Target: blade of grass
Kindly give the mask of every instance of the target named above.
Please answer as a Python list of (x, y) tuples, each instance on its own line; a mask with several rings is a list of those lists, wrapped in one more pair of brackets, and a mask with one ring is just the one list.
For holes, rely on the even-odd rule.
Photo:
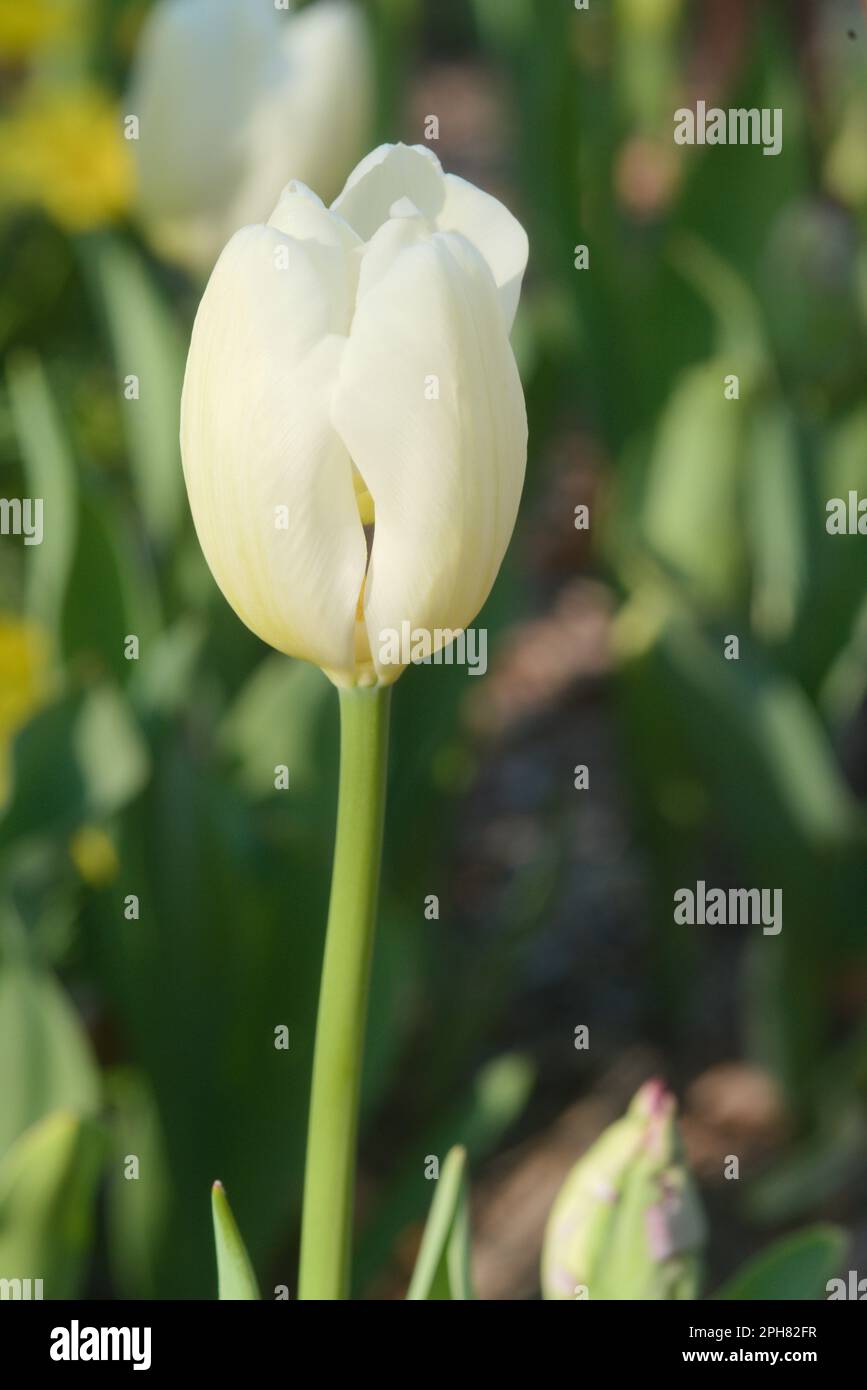
[(218, 1297), (220, 1301), (256, 1301), (260, 1296), (255, 1274), (221, 1182), (215, 1181), (212, 1187), (212, 1208), (218, 1271)]
[(469, 1219), (466, 1180), (466, 1149), (456, 1146), (447, 1154), (437, 1186), (407, 1296), (407, 1301), (440, 1300), (468, 1300), (472, 1298), (469, 1268)]

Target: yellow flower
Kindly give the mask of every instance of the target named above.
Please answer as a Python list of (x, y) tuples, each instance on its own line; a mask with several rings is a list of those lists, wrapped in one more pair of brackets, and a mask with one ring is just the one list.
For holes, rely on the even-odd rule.
[(831, 193), (849, 207), (857, 208), (867, 201), (867, 146), (864, 141), (867, 136), (867, 100), (860, 94), (852, 98), (845, 109), (839, 129), (828, 151), (825, 168), (825, 181)]
[(42, 704), (48, 689), (48, 643), (45, 633), (38, 626), (8, 614), (0, 614), (0, 806), (5, 801), (9, 788), (9, 758), (13, 735)]
[(95, 87), (60, 88), (25, 97), (16, 111), (0, 124), (0, 180), (8, 203), (39, 206), (67, 231), (85, 231), (125, 214), (132, 197), (132, 168), (122, 133), (120, 111), (107, 94)]
[(26, 58), (57, 37), (64, 36), (70, 29), (76, 17), (76, 0), (0, 0), (0, 59), (5, 64)]
[(69, 840), (69, 854), (81, 878), (89, 885), (96, 888), (105, 886), (116, 877), (119, 867), (118, 857), (114, 844), (105, 831), (95, 825), (84, 825), (79, 828)]

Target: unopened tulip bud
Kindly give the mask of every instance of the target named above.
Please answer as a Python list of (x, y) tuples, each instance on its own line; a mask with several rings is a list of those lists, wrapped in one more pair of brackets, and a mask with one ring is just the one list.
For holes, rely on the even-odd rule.
[(624, 1117), (609, 1127), (575, 1165), (554, 1203), (547, 1226), (542, 1257), (542, 1288), (547, 1299), (686, 1300), (697, 1298), (705, 1227), (699, 1199), (682, 1151), (675, 1116), (676, 1102), (659, 1081), (650, 1081), (639, 1090)]
[(524, 478), (527, 426), (522, 389), (509, 338), (527, 258), (527, 235), (499, 201), (444, 170), (428, 148), (382, 145), (361, 162), (330, 209), (302, 183), (289, 183), (267, 225), (245, 227), (231, 239), (214, 269), (195, 322), (183, 391), (181, 441), (186, 484), (199, 540), (216, 582), (240, 618), (271, 647), (321, 666), (338, 686), (389, 685), (412, 657), (394, 658), (392, 635), (405, 629), (429, 635), (431, 656), (472, 622), (488, 596), (513, 530)]

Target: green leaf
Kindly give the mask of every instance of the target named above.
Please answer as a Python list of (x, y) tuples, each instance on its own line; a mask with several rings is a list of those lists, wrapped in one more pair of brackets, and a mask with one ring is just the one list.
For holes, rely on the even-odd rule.
[(218, 1297), (220, 1301), (233, 1300), (258, 1300), (260, 1296), (254, 1272), (222, 1184), (218, 1181), (212, 1185), (212, 1209), (218, 1269)]
[[(0, 847), (4, 847), (17, 838), (46, 833), (63, 822), (70, 827), (84, 805), (85, 793), (82, 771), (72, 754), (72, 732), (81, 707), (81, 697), (77, 695), (62, 700), (41, 711), (24, 726), (14, 739), (11, 752), (12, 790), (0, 820)], [(51, 800), (45, 797), (44, 789), (51, 786)]]
[(59, 1107), (85, 1113), (95, 1110), (99, 1100), (99, 1079), (88, 1042), (76, 1012), (52, 975), (34, 970), (22, 961), (8, 960), (0, 970), (0, 1097), (0, 1156), (28, 1127)]
[(144, 563), (135, 535), (135, 528), (127, 511), (105, 493), (80, 497), (77, 545), (61, 618), (61, 643), (67, 668), (111, 671), (121, 684), (130, 678), (134, 663), (124, 658), (124, 639), (129, 634), (137, 635), (144, 651), (162, 627), (153, 567)]
[[(126, 701), (114, 687), (105, 682), (84, 695), (77, 693), (39, 712), (16, 736), (12, 752), (12, 793), (0, 822), (0, 848), (22, 837), (70, 832), (79, 821), (112, 813), (133, 799), (145, 784), (150, 773), (150, 758), (145, 741)], [(50, 799), (44, 794), (47, 785), (53, 790)]]
[[(107, 320), (116, 365), (122, 420), (127, 440), (134, 483), (149, 532), (158, 541), (171, 537), (178, 523), (183, 488), (178, 439), (178, 424), (184, 355), (177, 328), (142, 259), (131, 247), (105, 235), (88, 239), (83, 248), (87, 267), (95, 282)], [(132, 374), (139, 378), (140, 399), (125, 399), (122, 390), (125, 379)]]
[[(233, 1196), (234, 1210), (255, 1268), (264, 1268), (277, 1229), (289, 1228), (303, 1170), (304, 1136), (328, 880), (327, 833), (333, 833), (333, 782), (325, 784), (288, 826), (280, 797), (273, 818), (280, 840), (272, 848), (264, 818), (252, 818), (248, 807), (191, 743), (183, 721), (157, 732), (160, 755), (146, 789), (125, 814), (118, 848), (131, 891), (141, 891), (144, 928), (118, 923), (118, 899), (109, 893), (91, 904), (88, 933), (101, 984), (152, 1090), (165, 1142), (168, 1200), (151, 1208), (160, 1227), (146, 1271), (133, 1270), (138, 1298), (155, 1288), (160, 1298), (213, 1298), (213, 1234), (204, 1200), (217, 1173)], [(289, 1052), (274, 1047), (274, 1025), (286, 1021), (293, 1037)], [(274, 1130), (276, 1110), (288, 1119)], [(177, 1038), (184, 1037), (182, 1060)]]
[[(858, 833), (857, 807), (837, 764), (830, 739), (815, 710), (796, 683), (765, 662), (758, 649), (750, 649), (742, 639), (739, 661), (724, 660), (721, 640), (714, 640), (691, 622), (670, 622), (661, 640), (677, 679), (676, 697), (684, 712), (685, 734), (696, 733), (704, 744), (708, 763), (716, 769), (719, 786), (733, 814), (754, 822), (761, 838), (763, 819), (773, 803), (786, 818), (786, 825), (816, 845), (843, 843)], [(752, 806), (743, 807), (743, 787), (750, 784), (763, 790)]]
[(58, 625), (74, 553), (78, 510), (75, 463), (46, 374), (38, 356), (21, 352), (9, 358), (7, 381), (16, 433), (24, 464), (30, 496), (43, 500), (43, 542), (30, 550), (27, 572), (27, 608), (32, 615), (52, 631)]
[(177, 711), (188, 697), (196, 664), (200, 657), (205, 635), (199, 620), (185, 616), (150, 639), (130, 679), (128, 690), (131, 703), (145, 716), (157, 714), (168, 715)]
[[(106, 1099), (111, 1118), (111, 1155), (105, 1202), (108, 1247), (112, 1271), (122, 1298), (163, 1298), (164, 1292), (156, 1275), (156, 1261), (164, 1230), (171, 1224), (171, 1179), (159, 1113), (149, 1080), (143, 1071), (128, 1066), (112, 1070), (106, 1077)], [(138, 1177), (131, 1181), (125, 1172), (130, 1154), (138, 1159)]]
[(812, 695), (816, 692), (844, 648), (852, 641), (864, 597), (863, 537), (856, 535), (828, 535), (826, 503), (833, 498), (847, 499), (852, 488), (862, 497), (867, 489), (867, 408), (862, 406), (822, 435), (810, 515), (811, 570), (816, 572), (800, 612), (791, 644), (791, 664)]
[(840, 1269), (848, 1243), (846, 1231), (831, 1225), (818, 1225), (780, 1240), (750, 1261), (716, 1293), (715, 1298), (730, 1300), (807, 1300), (816, 1301), (826, 1297), (828, 1280)]
[(509, 53), (527, 42), (532, 33), (533, 21), (533, 10), (529, 0), (472, 0), (476, 21), (483, 42), (496, 52)]
[(746, 368), (748, 382), (754, 372), (763, 370), (767, 360), (765, 333), (759, 305), (744, 275), (735, 269), (732, 261), (718, 254), (706, 240), (681, 231), (674, 239), (671, 252), (671, 264), (705, 302), (714, 319), (717, 350), (723, 359), (736, 360), (742, 387)]
[(736, 603), (743, 589), (746, 567), (743, 534), (738, 512), (741, 483), (744, 422), (744, 405), (724, 398), (724, 380), (731, 367), (731, 360), (720, 357), (684, 372), (660, 416), (645, 495), (643, 522), (644, 537), (655, 555), (689, 585), (699, 600), (711, 606)]
[(791, 1149), (750, 1186), (747, 1194), (746, 1209), (751, 1219), (768, 1225), (780, 1225), (804, 1218), (835, 1200), (840, 1192), (858, 1184), (867, 1164), (867, 1118), (857, 1097), (843, 1106), (830, 1088), (842, 1080), (848, 1096), (852, 1080), (842, 1072), (840, 1053), (830, 1053), (829, 1057), (839, 1070), (827, 1083), (832, 1102), (820, 1115), (816, 1132)]
[(749, 466), (746, 477), (747, 531), (751, 552), (752, 578), (752, 621), (755, 631), (775, 643), (789, 637), (801, 609), (811, 569), (809, 501), (798, 454), (798, 442), (791, 415), (778, 400), (757, 407), (749, 435)]
[(0, 1165), (0, 1279), (42, 1279), (44, 1299), (68, 1299), (78, 1294), (93, 1236), (93, 1206), (104, 1140), (99, 1126), (70, 1111), (59, 1109), (44, 1118), (20, 1137)]
[(139, 792), (147, 780), (150, 764), (146, 745), (126, 701), (114, 687), (104, 684), (91, 692), (85, 701), (74, 731), (74, 748), (82, 770), (87, 793), (88, 809), (98, 815), (107, 815), (119, 809)]
[[(620, 649), (629, 659), (624, 678), (630, 688), (631, 720), (654, 750), (638, 749), (639, 766), (660, 812), (657, 837), (675, 885), (690, 881), (706, 806), (722, 827), (745, 870), (780, 889), (785, 905), (785, 925), (776, 950), (768, 950), (763, 934), (754, 935), (748, 947), (746, 1028), (751, 1054), (776, 1072), (799, 1107), (821, 1093), (812, 1091), (827, 1028), (825, 970), (829, 951), (840, 949), (852, 910), (846, 905), (863, 855), (863, 823), (855, 800), (842, 775), (829, 733), (800, 685), (770, 663), (766, 653), (742, 633), (738, 660), (727, 661), (723, 654), (724, 628), (704, 629), (690, 615), (686, 598), (647, 583), (618, 619)], [(678, 711), (676, 744), (670, 738), (660, 754), (655, 745), (674, 708)], [(682, 840), (684, 830), (693, 838), (689, 847)], [(821, 935), (814, 929), (817, 920), (825, 924)], [(650, 712), (660, 711), (656, 729)], [(669, 832), (676, 822), (678, 838)]]
[(466, 1149), (456, 1146), (449, 1151), (442, 1168), (407, 1296), (410, 1301), (437, 1300), (468, 1300), (472, 1298), (469, 1267), (469, 1218), (466, 1179)]
[(221, 748), (237, 762), (239, 779), (244, 791), (255, 798), (274, 794), (274, 766), (284, 765), (289, 768), (291, 785), (297, 790), (308, 790), (316, 781), (318, 773), (315, 736), (317, 725), (331, 694), (331, 684), (318, 669), (306, 662), (294, 661), (281, 654), (274, 654), (261, 661), (241, 689), (222, 721), (219, 735)]

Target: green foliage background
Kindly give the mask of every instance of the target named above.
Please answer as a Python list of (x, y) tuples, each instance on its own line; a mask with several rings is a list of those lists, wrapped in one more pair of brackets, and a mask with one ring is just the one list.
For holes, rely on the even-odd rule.
[[(422, 139), (411, 91), (437, 63), (469, 61), (493, 77), (500, 99), (502, 179), (531, 236), (531, 264), (515, 338), (531, 419), (527, 491), (514, 546), (484, 615), (494, 670), (504, 635), (547, 602), (530, 570), (525, 535), (551, 481), (557, 440), (578, 425), (602, 459), (588, 566), (617, 599), (611, 637), (616, 669), (603, 694), (624, 751), (622, 799), (645, 863), (652, 993), (671, 1056), (683, 1048), (701, 979), (702, 940), (672, 928), (671, 895), (725, 857), (736, 883), (782, 887), (786, 927), (777, 940), (752, 935), (737, 958), (736, 1050), (778, 1078), (790, 1118), (789, 1140), (772, 1167), (731, 1195), (759, 1250), (768, 1232), (827, 1215), (865, 1222), (867, 979), (864, 791), (867, 540), (826, 535), (825, 500), (867, 490), (867, 139), (867, 35), (857, 4), (692, 5), (674, 0), (596, 0), (580, 15), (569, 0), (477, 0), (473, 3), (369, 0), (379, 64), (377, 138)], [(45, 544), (28, 552), (14, 537), (0, 540), (0, 605), (7, 621), (36, 623), (50, 654), (42, 695), (6, 730), (11, 784), (0, 822), (0, 1262), (43, 1274), (53, 1294), (211, 1298), (216, 1288), (208, 1192), (223, 1180), (262, 1285), (292, 1284), (309, 1075), (336, 790), (336, 702), (321, 673), (267, 652), (227, 610), (203, 564), (186, 510), (177, 447), (177, 406), (196, 289), (149, 254), (134, 221), (70, 233), (39, 210), (4, 203), (0, 217), (0, 493), (46, 498)], [(460, 951), (422, 912), (427, 892), (455, 909), (455, 830), (486, 749), (464, 715), (468, 682), (459, 669), (410, 670), (396, 692), (386, 855), (364, 1097), (371, 1162), (357, 1261), (358, 1292), (369, 1292), (429, 1203), (420, 1157), (464, 1142), (473, 1162), (498, 1149), (545, 1078), (544, 1057), (512, 1046), (508, 1023), (531, 955), (562, 892), (556, 837), (570, 825), (571, 768), (549, 817), (546, 850), (497, 900), (487, 942)], [(720, 103), (785, 108), (783, 152), (775, 159), (745, 147), (677, 151), (670, 129), (717, 34), (733, 39), (717, 73)], [(119, 0), (95, 6), (77, 57), (106, 88), (121, 92), (128, 52), (121, 38), (141, 7)], [(142, 402), (125, 409), (121, 384), (130, 369), (142, 378)], [(18, 678), (0, 628), (0, 681)], [(273, 791), (274, 764), (290, 767), (290, 793)], [(723, 637), (740, 636), (740, 661), (723, 659)], [(724, 400), (722, 382), (738, 373), (740, 403)], [(124, 920), (124, 897), (139, 896), (140, 920)], [(573, 266), (580, 243), (591, 248), (589, 273)], [(141, 659), (124, 659), (128, 633), (140, 637)], [(129, 1154), (140, 1157), (140, 1180), (123, 1177)], [(277, 1026), (289, 1027), (289, 1050), (272, 1046)], [(574, 1094), (597, 1079), (593, 1054)], [(455, 959), (475, 973), (455, 981)]]

